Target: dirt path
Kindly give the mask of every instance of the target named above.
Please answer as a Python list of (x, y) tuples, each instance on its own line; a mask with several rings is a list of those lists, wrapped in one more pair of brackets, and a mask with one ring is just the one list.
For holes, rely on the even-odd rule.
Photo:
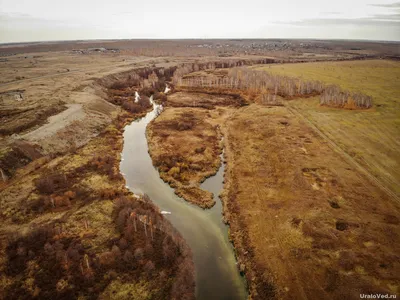
[(32, 141), (40, 140), (51, 136), (61, 129), (65, 128), (66, 126), (70, 124), (74, 121), (81, 120), (85, 117), (86, 114), (83, 109), (82, 104), (69, 104), (66, 110), (56, 115), (52, 116), (48, 118), (48, 123), (40, 127), (33, 131), (23, 135), (22, 138)]
[(304, 121), (317, 133), (328, 143), (333, 150), (340, 154), (354, 167), (371, 181), (375, 183), (378, 187), (388, 195), (400, 202), (400, 198), (391, 190), (387, 187), (379, 180), (366, 169), (362, 166), (339, 146), (322, 132), (312, 121), (307, 118), (302, 114), (295, 108), (288, 105), (284, 106), (292, 113), (300, 118)]

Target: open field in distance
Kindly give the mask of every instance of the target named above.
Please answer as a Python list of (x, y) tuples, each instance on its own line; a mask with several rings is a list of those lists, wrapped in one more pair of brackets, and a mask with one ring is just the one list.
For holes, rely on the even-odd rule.
[(299, 99), (287, 102), (288, 106), (295, 108), (345, 151), (399, 196), (400, 192), (400, 154), (398, 150), (400, 146), (400, 87), (399, 83), (400, 77), (400, 63), (396, 61), (380, 60), (371, 60), (369, 61), (337, 62), (275, 65), (266, 67), (257, 67), (257, 69), (264, 70), (269, 72), (303, 78), (307, 80), (318, 80), (328, 84), (336, 84), (347, 90), (356, 91), (361, 91), (373, 98), (373, 108), (368, 110), (344, 110), (320, 106), (318, 98), (308, 99)]

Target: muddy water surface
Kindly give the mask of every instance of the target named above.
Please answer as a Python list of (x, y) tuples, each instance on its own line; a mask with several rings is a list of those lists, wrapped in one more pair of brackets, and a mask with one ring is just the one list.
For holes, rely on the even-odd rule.
[(147, 124), (155, 117), (158, 106), (154, 104), (154, 109), (143, 118), (133, 122), (125, 127), (124, 138), (124, 145), (120, 169), (124, 176), (129, 189), (135, 193), (146, 193), (161, 210), (172, 212), (166, 216), (182, 235), (192, 250), (194, 259), (196, 274), (196, 293), (197, 299), (218, 300), (225, 300), (245, 299), (247, 295), (244, 279), (240, 275), (237, 268), (232, 246), (228, 240), (227, 233), (227, 228), (223, 223), (221, 219), (222, 206), (218, 196), (223, 186), (223, 178), (224, 166), (222, 165), (217, 174), (204, 182), (201, 187), (214, 193), (216, 204), (212, 209), (204, 210), (188, 203), (175, 195), (173, 190), (159, 178), (158, 171), (153, 167), (151, 159), (148, 153), (148, 148), (145, 133)]

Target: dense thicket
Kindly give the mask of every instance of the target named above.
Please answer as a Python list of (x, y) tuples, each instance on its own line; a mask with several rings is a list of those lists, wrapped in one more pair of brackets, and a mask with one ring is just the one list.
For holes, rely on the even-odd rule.
[[(138, 282), (143, 279), (157, 286), (153, 291), (153, 299), (194, 299), (194, 268), (190, 250), (178, 232), (162, 216), (151, 203), (146, 196), (138, 200), (121, 196), (114, 201), (113, 219), (120, 237), (109, 240), (106, 245), (99, 248), (88, 247), (87, 241), (80, 235), (75, 234), (61, 221), (35, 229), (26, 235), (12, 238), (6, 249), (7, 262), (5, 272), (9, 277), (14, 277), (14, 282), (5, 295), (7, 299), (30, 299), (34, 298), (49, 299), (76, 299), (82, 296), (86, 299), (97, 299), (111, 281), (117, 277), (128, 282)], [(90, 232), (90, 225), (87, 219), (83, 217), (81, 226)]]

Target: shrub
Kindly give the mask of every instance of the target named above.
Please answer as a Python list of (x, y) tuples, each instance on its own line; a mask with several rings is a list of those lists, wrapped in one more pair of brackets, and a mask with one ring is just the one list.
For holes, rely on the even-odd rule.
[(180, 168), (178, 167), (172, 167), (168, 172), (169, 175), (173, 177), (175, 177), (179, 176), (180, 170)]
[(158, 100), (159, 102), (164, 103), (167, 101), (167, 97), (164, 93), (160, 92), (159, 92), (155, 94), (154, 94), (153, 98), (154, 100)]
[(134, 252), (134, 256), (136, 260), (140, 260), (143, 259), (144, 255), (144, 252), (142, 248), (137, 248)]
[(44, 177), (42, 177), (36, 180), (35, 183), (36, 188), (40, 193), (49, 195), (54, 193), (59, 190), (64, 189), (68, 186), (67, 178), (65, 174), (60, 173), (56, 173), (50, 174)]
[(142, 95), (149, 97), (152, 95), (157, 93), (158, 92), (155, 88), (151, 87), (145, 87), (141, 89), (140, 92), (141, 97), (143, 97)]
[(145, 272), (150, 273), (155, 269), (154, 263), (152, 261), (148, 261), (145, 265), (144, 268)]
[(138, 103), (141, 107), (146, 109), (151, 107), (152, 105), (149, 98), (147, 96), (143, 96), (143, 95), (139, 98)]
[(188, 121), (182, 121), (177, 123), (177, 128), (179, 131), (183, 131), (192, 129), (194, 125), (194, 122)]
[(123, 101), (122, 107), (126, 110), (132, 113), (139, 113), (143, 111), (143, 106), (137, 103), (135, 103), (132, 101), (125, 101), (124, 103)]
[(134, 258), (134, 257), (131, 251), (127, 250), (126, 250), (123, 256), (123, 260), (125, 263), (129, 263), (128, 264), (133, 262)]
[(206, 147), (204, 146), (200, 147), (199, 147), (195, 149), (195, 153), (199, 154), (204, 152), (206, 149)]

